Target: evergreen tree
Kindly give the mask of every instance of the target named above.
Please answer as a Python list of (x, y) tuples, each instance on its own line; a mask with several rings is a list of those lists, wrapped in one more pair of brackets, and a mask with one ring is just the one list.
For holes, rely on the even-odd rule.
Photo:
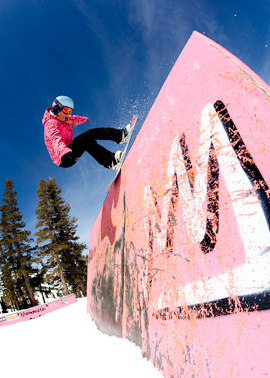
[(3, 314), (8, 313), (6, 304), (5, 303), (3, 299), (1, 299), (0, 304), (1, 304), (2, 312)]
[(62, 257), (64, 273), (66, 277), (68, 283), (72, 288), (73, 292), (75, 292), (77, 297), (81, 297), (81, 292), (83, 296), (87, 295), (86, 291), (87, 277), (87, 268), (88, 258), (82, 254), (83, 250), (87, 247), (85, 244), (74, 242), (69, 243), (69, 247), (68, 252)]
[[(11, 179), (5, 180), (5, 189), (3, 201), (4, 205), (0, 206), (1, 215), (0, 226), (0, 260), (2, 276), (2, 284), (4, 288), (4, 299), (18, 310), (22, 307), (36, 306), (38, 304), (35, 298), (34, 291), (31, 282), (31, 278), (36, 272), (32, 265), (36, 262), (35, 255), (35, 248), (30, 246), (33, 241), (30, 237), (31, 233), (25, 229), (25, 224), (22, 220), (22, 215), (18, 209), (16, 196), (17, 192)], [(27, 299), (31, 300), (28, 305)]]
[(77, 242), (78, 238), (76, 235), (77, 224), (76, 226), (77, 218), (69, 216), (70, 209), (70, 205), (65, 202), (61, 195), (61, 190), (56, 183), (55, 178), (49, 178), (48, 182), (40, 180), (38, 186), (37, 194), (39, 201), (37, 205), (36, 213), (38, 221), (35, 227), (39, 229), (36, 233), (38, 245), (39, 244), (40, 257), (42, 258), (47, 269), (46, 281), (57, 289), (60, 281), (65, 295), (69, 295), (69, 287), (73, 289), (78, 286), (83, 287), (83, 281), (80, 276), (85, 274), (82, 268), (82, 263), (79, 262), (82, 251), (86, 246), (82, 243)]

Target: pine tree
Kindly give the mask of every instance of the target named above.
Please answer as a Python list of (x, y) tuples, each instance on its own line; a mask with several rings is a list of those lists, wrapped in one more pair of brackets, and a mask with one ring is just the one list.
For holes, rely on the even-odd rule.
[(4, 205), (0, 206), (1, 215), (0, 226), (0, 260), (2, 276), (2, 282), (4, 289), (4, 296), (17, 310), (25, 306), (29, 307), (26, 298), (29, 298), (32, 306), (36, 306), (38, 303), (35, 297), (33, 288), (31, 282), (31, 277), (36, 271), (32, 265), (36, 262), (35, 255), (35, 247), (30, 246), (33, 241), (30, 237), (31, 233), (25, 229), (25, 224), (22, 220), (22, 215), (18, 209), (16, 196), (17, 192), (11, 179), (5, 180), (5, 189), (3, 201)]
[(87, 268), (88, 258), (82, 254), (83, 251), (86, 247), (86, 245), (82, 243), (73, 242), (69, 244), (68, 253), (62, 256), (63, 266), (64, 272), (69, 285), (72, 287), (73, 292), (75, 292), (77, 297), (81, 297), (81, 292), (83, 296), (87, 296), (86, 290), (87, 272)]
[(77, 281), (77, 286), (80, 285), (80, 274), (78, 270), (80, 265), (77, 261), (83, 249), (85, 249), (85, 244), (76, 242), (79, 238), (76, 235), (77, 224), (76, 226), (77, 219), (69, 216), (70, 209), (70, 205), (65, 202), (61, 195), (61, 190), (56, 183), (55, 178), (49, 178), (48, 182), (40, 180), (38, 186), (37, 194), (39, 201), (37, 205), (36, 213), (38, 221), (35, 227), (39, 229), (36, 233), (38, 245), (40, 243), (40, 255), (43, 260), (47, 268), (47, 278), (48, 283), (52, 284), (57, 288), (60, 280), (65, 295), (69, 295), (69, 287), (73, 289), (73, 283)]
[(2, 312), (3, 314), (8, 313), (7, 307), (2, 297), (0, 301), (0, 302), (2, 310)]

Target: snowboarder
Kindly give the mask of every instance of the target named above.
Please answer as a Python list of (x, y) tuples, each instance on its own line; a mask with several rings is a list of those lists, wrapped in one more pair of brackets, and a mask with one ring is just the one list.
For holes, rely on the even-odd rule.
[(127, 142), (129, 133), (132, 131), (132, 127), (128, 124), (125, 129), (103, 128), (89, 129), (73, 139), (73, 132), (72, 127), (86, 123), (90, 118), (75, 115), (71, 115), (72, 111), (74, 107), (74, 103), (72, 99), (66, 96), (57, 96), (53, 103), (52, 107), (48, 107), (44, 114), (42, 122), (44, 126), (44, 137), (46, 146), (53, 162), (60, 167), (67, 168), (73, 166), (86, 150), (100, 164), (109, 169), (118, 169), (121, 159), (122, 151), (118, 151), (114, 154), (98, 144), (96, 140), (110, 140), (122, 145)]

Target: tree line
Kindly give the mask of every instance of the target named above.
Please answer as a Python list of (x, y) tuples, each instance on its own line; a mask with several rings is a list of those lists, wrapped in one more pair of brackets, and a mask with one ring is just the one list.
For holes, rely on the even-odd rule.
[(5, 191), (3, 195), (3, 203), (0, 207), (0, 300), (3, 314), (9, 310), (19, 310), (38, 305), (41, 296), (43, 303), (53, 293), (58, 297), (75, 293), (77, 297), (86, 296), (87, 266), (87, 256), (82, 254), (87, 245), (79, 242), (79, 238), (76, 234), (77, 228), (77, 218), (69, 216), (70, 206), (61, 195), (61, 190), (57, 184), (55, 178), (49, 178), (47, 182), (41, 179), (38, 184), (37, 194), (38, 200), (37, 207), (35, 211), (37, 220), (35, 237), (36, 241), (31, 237), (31, 232), (26, 230), (23, 216), (18, 207), (17, 192), (11, 179), (5, 180)]

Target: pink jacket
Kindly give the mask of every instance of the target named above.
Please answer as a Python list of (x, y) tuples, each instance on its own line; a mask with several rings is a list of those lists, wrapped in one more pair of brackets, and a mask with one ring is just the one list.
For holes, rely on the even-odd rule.
[[(72, 125), (65, 121), (61, 121), (51, 114), (50, 111), (52, 107), (46, 109), (43, 117), (42, 122), (44, 126), (44, 137), (45, 143), (49, 153), (52, 160), (56, 165), (60, 165), (62, 156), (67, 153), (72, 151), (68, 146), (72, 143), (73, 132)], [(68, 117), (70, 121), (72, 121), (73, 125), (83, 124), (89, 120), (90, 118), (73, 115)]]

